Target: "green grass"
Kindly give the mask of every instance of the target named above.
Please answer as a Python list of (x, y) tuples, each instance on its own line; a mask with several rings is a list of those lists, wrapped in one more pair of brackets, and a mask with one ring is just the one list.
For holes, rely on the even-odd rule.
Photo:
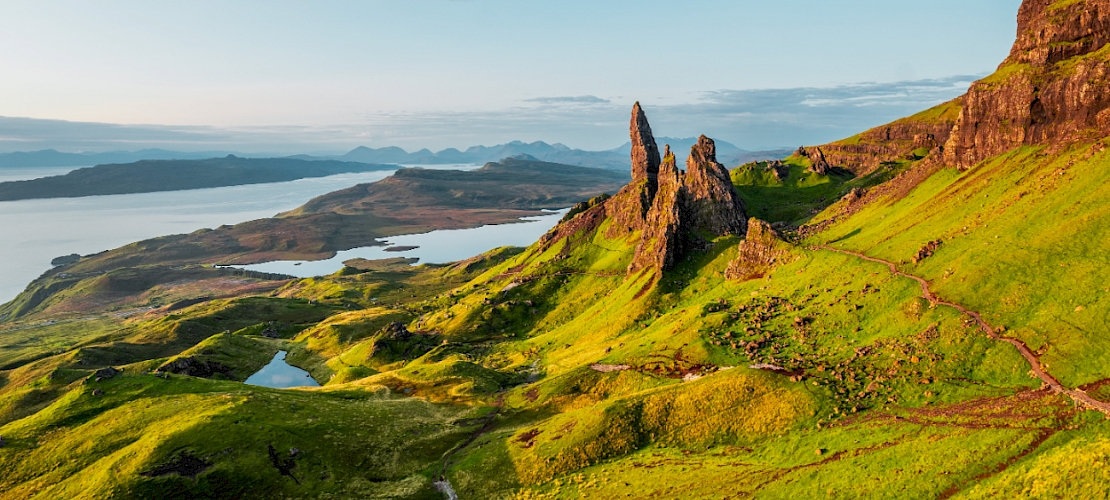
[[(0, 449), (0, 498), (44, 498), (167, 497), (270, 498), (279, 497), (436, 498), (429, 481), (442, 454), (474, 428), (453, 423), (469, 414), (467, 408), (432, 404), (412, 399), (395, 399), (372, 392), (281, 391), (175, 376), (165, 380), (150, 376), (126, 376), (74, 389), (64, 398), (34, 416), (0, 428), (9, 445)], [(177, 475), (146, 477), (141, 474), (185, 451), (212, 464), (197, 480)], [(287, 458), (291, 447), (300, 449), (294, 472), (301, 484), (281, 475), (269, 462), (266, 448), (271, 444)], [(104, 393), (93, 397), (93, 389)]]
[[(1024, 148), (986, 162), (966, 173), (943, 169), (902, 200), (873, 204), (814, 239), (900, 263), (905, 269), (929, 280), (940, 296), (981, 312), (991, 324), (1006, 327), (1009, 335), (1017, 336), (1039, 351), (1050, 372), (1072, 387), (1105, 379), (1103, 368), (1109, 361), (1104, 319), (1110, 314), (1110, 240), (1096, 236), (1110, 233), (1110, 214), (1104, 201), (1110, 198), (1110, 173), (1104, 167), (1110, 155), (1080, 144), (1064, 154), (1051, 156), (1036, 148)], [(936, 240), (943, 242), (934, 255), (915, 265), (911, 259), (925, 243)]]
[(807, 158), (793, 156), (783, 161), (789, 171), (784, 179), (778, 179), (765, 161), (743, 165), (731, 171), (731, 177), (734, 188), (744, 203), (747, 215), (772, 223), (788, 223), (792, 225), (802, 225), (854, 189), (862, 189), (881, 184), (907, 169), (912, 162), (904, 160), (887, 162), (874, 171), (862, 177), (856, 178), (848, 171), (835, 171), (827, 176), (808, 171), (810, 163)]
[[(9, 445), (0, 449), (0, 498), (208, 497), (213, 498), (442, 498), (430, 486), (449, 456), (446, 473), (463, 498), (719, 498), (723, 496), (928, 498), (1102, 493), (1098, 468), (1110, 451), (1104, 419), (1044, 390), (1014, 346), (991, 339), (954, 308), (929, 304), (916, 281), (893, 274), (886, 266), (804, 245), (828, 244), (896, 262), (902, 270), (927, 278), (938, 295), (984, 313), (984, 318), (1027, 342), (1065, 384), (1073, 387), (1107, 378), (1105, 320), (1110, 313), (1110, 230), (1110, 153), (1083, 144), (1061, 154), (1025, 147), (965, 172), (942, 168), (911, 191), (870, 203), (799, 245), (777, 242), (781, 257), (760, 277), (731, 282), (723, 276), (738, 253), (739, 237), (719, 237), (663, 274), (626, 275), (638, 237), (609, 238), (610, 220), (565, 239), (520, 249), (501, 249), (454, 266), (363, 266), (324, 277), (293, 281), (270, 295), (219, 299), (173, 311), (161, 317), (103, 324), (82, 335), (73, 322), (11, 337), (6, 371), (0, 371), (0, 431)], [(831, 219), (837, 199), (850, 190), (879, 184), (915, 165), (911, 160), (891, 161), (865, 177), (808, 173), (805, 160), (793, 157), (782, 181), (760, 164), (739, 167), (731, 177), (753, 216), (794, 224)], [(308, 390), (268, 390), (228, 381), (144, 374), (178, 355), (229, 365), (239, 381), (267, 362), (278, 348), (326, 386)], [(185, 455), (212, 463), (197, 478), (142, 475)], [(269, 443), (284, 455), (298, 447), (296, 483), (269, 464)], [(959, 107), (950, 102), (910, 119), (921, 121), (947, 120)], [(102, 382), (86, 382), (95, 368), (120, 364), (127, 374)], [(914, 258), (926, 243), (940, 241), (932, 256)], [(31, 351), (30, 335), (54, 343)]]

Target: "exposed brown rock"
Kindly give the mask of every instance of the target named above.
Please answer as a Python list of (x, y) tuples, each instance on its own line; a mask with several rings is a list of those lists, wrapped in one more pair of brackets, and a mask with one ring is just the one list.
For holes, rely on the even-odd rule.
[(612, 220), (605, 237), (617, 239), (639, 234), (639, 240), (628, 273), (635, 274), (645, 270), (663, 271), (669, 269), (689, 251), (700, 247), (707, 239), (728, 235), (743, 235), (746, 230), (746, 217), (741, 201), (734, 191), (728, 170), (716, 160), (714, 141), (703, 135), (692, 149), (685, 173), (679, 170), (668, 145), (662, 160), (645, 115), (638, 103), (633, 107), (630, 131), (632, 143), (632, 181), (611, 198), (582, 205), (580, 213), (570, 216), (540, 240), (542, 249), (561, 241), (587, 237), (607, 220)]
[(767, 164), (767, 168), (770, 169), (778, 180), (785, 180), (789, 175), (789, 168), (780, 160), (773, 160)]
[(703, 234), (715, 236), (730, 235), (744, 235), (746, 227), (746, 218), (742, 202), (735, 193), (728, 170), (716, 160), (714, 141), (702, 135), (688, 157), (685, 179), (685, 209), (688, 215), (687, 222), (687, 232), (694, 237)]
[[(633, 183), (645, 179), (649, 180), (649, 187), (653, 187), (654, 182), (657, 177), (661, 161), (660, 154), (647, 119), (638, 101), (633, 108), (630, 126), (632, 177)], [(652, 190), (651, 195), (655, 195)]]
[(941, 240), (934, 240), (922, 246), (914, 256), (913, 261), (915, 264), (919, 263), (925, 259), (932, 256), (942, 243)]
[(967, 168), (985, 159), (1024, 145), (1058, 145), (1110, 135), (1110, 94), (1105, 89), (1110, 77), (1110, 55), (1103, 50), (1110, 39), (1110, 0), (1083, 0), (1067, 3), (1044, 0), (1025, 0), (1019, 10), (1017, 38), (1010, 55), (995, 74), (973, 84), (968, 93), (958, 126), (945, 146), (945, 162)]
[(657, 192), (643, 226), (643, 231), (632, 262), (628, 270), (629, 274), (634, 274), (646, 269), (666, 270), (673, 266), (683, 250), (682, 227), (683, 204), (685, 197), (683, 180), (684, 174), (677, 169), (674, 155), (670, 153), (668, 145), (667, 154), (659, 171)]
[[(820, 146), (820, 150), (828, 165), (845, 169), (857, 176), (867, 175), (880, 167), (883, 163), (903, 159), (921, 159), (912, 152), (921, 148), (929, 149), (929, 156), (941, 158), (940, 147), (948, 140), (959, 117), (958, 110), (962, 107), (963, 97), (942, 105), (951, 110), (934, 116), (913, 116), (861, 133), (857, 141), (843, 141)], [(796, 155), (812, 158), (816, 155), (815, 148), (800, 148)]]
[(726, 279), (741, 281), (760, 278), (764, 276), (789, 255), (788, 244), (784, 242), (769, 224), (757, 218), (751, 218), (747, 225), (747, 234), (744, 241), (740, 242), (738, 256), (730, 262), (726, 272)]
[(828, 175), (832, 169), (823, 151), (819, 148), (814, 148), (813, 152), (810, 154), (811, 166), (809, 167), (809, 171), (823, 175)]
[(658, 188), (658, 174), (661, 161), (658, 148), (645, 114), (638, 102), (634, 105), (630, 126), (632, 177), (632, 182), (620, 190), (608, 204), (610, 208), (608, 211), (615, 220), (606, 236), (612, 238), (623, 237), (642, 229)]

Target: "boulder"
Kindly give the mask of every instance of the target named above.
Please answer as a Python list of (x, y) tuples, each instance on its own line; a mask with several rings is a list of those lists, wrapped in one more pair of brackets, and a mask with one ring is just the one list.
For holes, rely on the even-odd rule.
[(218, 373), (230, 377), (233, 370), (229, 367), (220, 363), (212, 361), (204, 361), (189, 357), (180, 357), (163, 365), (156, 370), (158, 372), (179, 374), (203, 378), (209, 378)]
[(98, 370), (94, 372), (93, 377), (97, 382), (110, 379), (122, 374), (123, 372), (113, 367), (107, 367)]

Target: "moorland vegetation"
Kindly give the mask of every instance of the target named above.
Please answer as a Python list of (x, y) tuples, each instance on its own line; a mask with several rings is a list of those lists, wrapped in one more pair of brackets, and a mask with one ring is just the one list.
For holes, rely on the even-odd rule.
[[(441, 266), (359, 262), (333, 275), (307, 279), (242, 277), (218, 296), (196, 298), (216, 282), (187, 277), (117, 297), (106, 315), (64, 314), (65, 308), (103, 299), (92, 280), (76, 287), (28, 289), (47, 298), (4, 321), (0, 337), (0, 498), (537, 498), (856, 498), (1107, 497), (1110, 436), (1106, 319), (1110, 316), (1110, 169), (1108, 99), (1042, 98), (1025, 83), (1072, 93), (1093, 73), (1110, 68), (1103, 48), (1110, 38), (1110, 3), (1105, 0), (1024, 1), (1019, 16), (1019, 40), (1009, 61), (962, 98), (838, 143), (803, 148), (787, 159), (723, 168), (708, 137), (693, 146), (684, 171), (655, 143), (646, 116), (637, 104), (631, 121), (632, 183), (579, 205), (561, 224), (528, 248), (501, 248), (463, 262)], [(279, 391), (239, 383), (281, 349), (323, 386)], [(374, 188), (370, 185), (310, 203), (340, 213)], [(149, 247), (119, 250), (117, 263), (180, 258)], [(227, 367), (204, 378), (168, 370), (184, 359)], [(82, 260), (61, 268), (69, 274), (105, 260)]]

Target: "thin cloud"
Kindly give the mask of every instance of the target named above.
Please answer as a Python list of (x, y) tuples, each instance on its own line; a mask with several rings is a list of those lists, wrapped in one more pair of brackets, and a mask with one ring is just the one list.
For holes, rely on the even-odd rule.
[(586, 95), (582, 96), (567, 96), (545, 97), (538, 97), (524, 100), (524, 102), (531, 102), (543, 104), (611, 104), (610, 100), (601, 98), (591, 95)]
[[(178, 149), (183, 151), (224, 150), (296, 153), (311, 151), (341, 152), (359, 146), (399, 146), (409, 150), (501, 144), (512, 140), (560, 142), (579, 149), (609, 150), (627, 141), (628, 114), (633, 98), (605, 99), (593, 95), (535, 97), (505, 109), (482, 111), (453, 111), (410, 113), (365, 113), (352, 123), (329, 126), (240, 127), (232, 128), (116, 125), (0, 117), (0, 152), (54, 148), (65, 151), (95, 151), (150, 148)], [(640, 98), (658, 136), (689, 137), (705, 134), (750, 150), (831, 142), (937, 105), (963, 94), (975, 77), (962, 75), (947, 78), (889, 83), (866, 83), (825, 88), (720, 90), (696, 94), (689, 102), (673, 104), (671, 100)]]

